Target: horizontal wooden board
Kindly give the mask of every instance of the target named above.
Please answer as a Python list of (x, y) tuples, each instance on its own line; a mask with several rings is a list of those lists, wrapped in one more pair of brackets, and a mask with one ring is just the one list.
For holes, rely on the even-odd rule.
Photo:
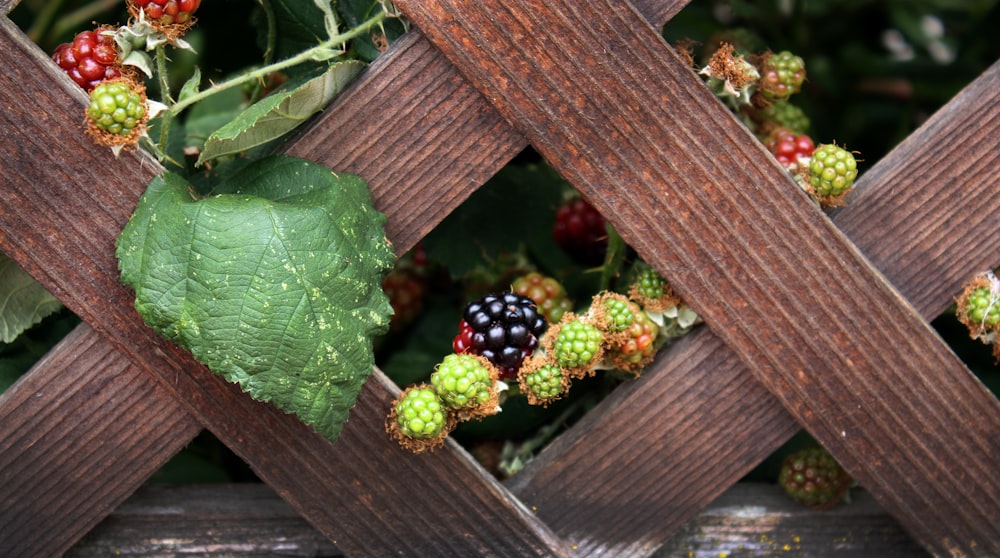
[[(205, 558), (274, 555), (293, 557), (338, 557), (343, 555), (269, 488), (260, 484), (222, 485), (146, 485), (66, 554), (66, 558), (83, 558), (112, 556), (197, 555)], [(791, 502), (775, 485), (739, 483), (686, 524), (656, 556), (767, 557), (778, 555), (857, 558), (911, 558), (925, 554), (865, 491), (854, 490), (851, 502), (828, 511), (814, 511)]]

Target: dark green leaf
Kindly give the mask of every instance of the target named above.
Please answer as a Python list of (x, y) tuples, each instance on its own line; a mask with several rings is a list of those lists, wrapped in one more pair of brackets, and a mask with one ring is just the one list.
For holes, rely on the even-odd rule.
[(219, 189), (230, 193), (195, 200), (186, 180), (168, 172), (152, 181), (117, 243), (122, 281), (136, 290), (136, 309), (154, 330), (184, 347), (216, 373), (239, 385), (250, 395), (294, 414), (334, 441), (373, 366), (372, 338), (386, 331), (392, 309), (380, 285), (395, 258), (383, 231), (384, 217), (373, 208), (367, 184), (352, 174), (334, 173), (318, 164), (287, 156), (272, 156), (251, 164)]

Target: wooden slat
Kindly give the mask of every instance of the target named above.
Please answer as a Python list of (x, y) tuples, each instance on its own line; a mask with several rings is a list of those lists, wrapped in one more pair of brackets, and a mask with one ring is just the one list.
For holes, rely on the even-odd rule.
[(1000, 481), (988, 474), (999, 452), (1000, 405), (888, 283), (792, 182), (785, 172), (706, 89), (682, 59), (628, 6), (604, 1), (547, 2), (544, 7), (527, 1), (466, 3), (440, 0), (398, 2), (403, 10), (545, 158), (595, 204), (630, 244), (661, 271), (767, 388), (929, 549), (946, 553), (1000, 552), (1000, 529), (991, 518), (1000, 516)]
[[(22, 555), (58, 556), (101, 520), (201, 430), (200, 425), (151, 376), (140, 374), (134, 365), (84, 325), (74, 330), (27, 374), (0, 396), (0, 544), (0, 555), (11, 558)], [(102, 409), (110, 400), (113, 413)]]
[(658, 558), (695, 557), (772, 558), (778, 556), (807, 556), (813, 558), (917, 558), (929, 555), (908, 536), (894, 519), (883, 511), (866, 491), (853, 491), (850, 502), (829, 510), (808, 510), (790, 501), (776, 486), (753, 483), (739, 483), (701, 512), (653, 555)]
[[(0, 123), (7, 132), (3, 190), (0, 200), (0, 247), (123, 354), (161, 381), (203, 425), (254, 467), (255, 471), (345, 552), (364, 555), (407, 553), (419, 555), (561, 555), (561, 543), (503, 488), (459, 450), (416, 457), (398, 448), (383, 432), (383, 422), (396, 388), (378, 372), (367, 384), (337, 446), (330, 444), (290, 415), (254, 401), (195, 362), (191, 356), (147, 329), (131, 308), (131, 293), (118, 282), (113, 244), (146, 183), (160, 168), (145, 155), (132, 152), (115, 159), (105, 150), (96, 150), (78, 129), (84, 96), (6, 20), (2, 21), (2, 61), (9, 69), (0, 79), (5, 108)], [(51, 107), (41, 115), (34, 109), (39, 106)]]
[[(274, 555), (311, 558), (341, 556), (338, 550), (313, 529), (269, 488), (259, 484), (145, 486), (66, 554), (66, 558), (81, 558), (114, 556), (195, 555), (203, 558)], [(911, 558), (925, 554), (865, 491), (853, 491), (850, 503), (828, 511), (812, 511), (789, 500), (774, 484), (742, 483), (732, 488), (678, 532), (656, 556), (710, 556), (771, 557), (781, 555), (857, 558)]]
[[(738, 359), (710, 329), (702, 328), (665, 350), (641, 380), (621, 386), (571, 430), (560, 437), (507, 485), (524, 500), (538, 507), (540, 517), (565, 538), (584, 538), (579, 555), (637, 554), (665, 539), (716, 495), (774, 451), (799, 425), (762, 386), (753, 381)], [(833, 222), (855, 242), (928, 320), (949, 305), (963, 278), (1000, 260), (1000, 244), (978, 241), (1000, 231), (1000, 176), (987, 170), (1000, 164), (1000, 156), (990, 138), (1000, 137), (1000, 108), (990, 93), (1000, 87), (1000, 64), (996, 63), (861, 178), (849, 205), (834, 216)], [(971, 166), (958, 196), (949, 163), (966, 158)], [(581, 506), (579, 502), (612, 499), (643, 503), (623, 510)]]

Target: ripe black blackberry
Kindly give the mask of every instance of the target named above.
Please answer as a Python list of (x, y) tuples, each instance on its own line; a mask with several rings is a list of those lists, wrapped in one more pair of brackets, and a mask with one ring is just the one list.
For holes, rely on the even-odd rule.
[(507, 379), (515, 376), (523, 360), (537, 348), (539, 339), (547, 328), (548, 324), (531, 299), (510, 291), (488, 295), (467, 305), (463, 315), (463, 325), (454, 345), (464, 350), (484, 357), (500, 369), (502, 378)]

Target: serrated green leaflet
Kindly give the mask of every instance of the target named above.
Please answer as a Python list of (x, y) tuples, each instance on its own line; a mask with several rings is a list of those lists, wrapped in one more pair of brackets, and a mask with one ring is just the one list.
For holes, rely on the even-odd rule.
[(4, 254), (0, 254), (0, 342), (10, 343), (26, 330), (62, 307), (60, 302), (13, 261)]
[(197, 359), (250, 394), (295, 415), (334, 441), (374, 364), (371, 338), (387, 330), (391, 309), (380, 283), (395, 261), (392, 249), (383, 232), (384, 216), (374, 209), (367, 186), (361, 178), (293, 157), (273, 156), (251, 164), (215, 190), (228, 193), (195, 200), (186, 180), (168, 172), (152, 181), (118, 240), (117, 249), (122, 281), (136, 291), (135, 307), (151, 328), (189, 350)]
[(205, 162), (215, 158), (240, 152), (259, 146), (282, 136), (303, 123), (310, 117), (331, 102), (364, 68), (364, 63), (356, 61), (345, 61), (333, 64), (327, 71), (297, 87), (273, 93), (249, 107), (230, 122), (215, 131), (207, 140), (196, 164), (200, 166)]

